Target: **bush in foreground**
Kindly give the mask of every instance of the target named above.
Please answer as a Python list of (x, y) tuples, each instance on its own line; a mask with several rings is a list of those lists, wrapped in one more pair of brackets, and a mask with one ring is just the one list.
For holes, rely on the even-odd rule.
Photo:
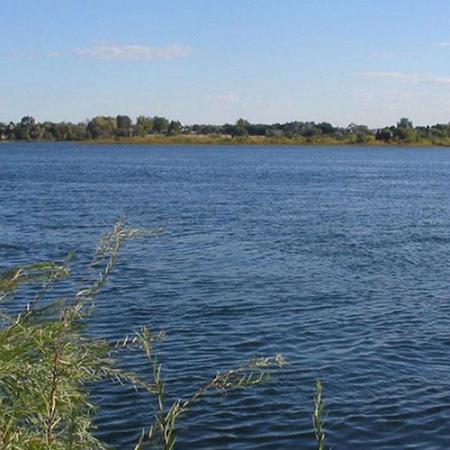
[[(93, 433), (92, 419), (96, 408), (90, 403), (88, 385), (107, 377), (121, 383), (128, 383), (149, 395), (155, 420), (143, 432), (133, 449), (140, 450), (147, 442), (153, 449), (174, 450), (177, 434), (177, 420), (210, 389), (222, 391), (253, 386), (261, 383), (269, 376), (272, 370), (285, 364), (282, 356), (252, 359), (240, 367), (218, 373), (203, 385), (193, 389), (186, 399), (168, 403), (165, 394), (167, 388), (154, 347), (155, 341), (163, 338), (164, 332), (154, 333), (144, 326), (132, 336), (115, 343), (87, 338), (82, 332), (85, 319), (92, 313), (95, 299), (111, 273), (123, 244), (128, 240), (155, 233), (126, 227), (123, 221), (118, 221), (112, 230), (101, 238), (89, 267), (91, 275), (70, 299), (46, 302), (46, 296), (53, 283), (70, 275), (71, 254), (62, 263), (42, 262), (14, 268), (0, 275), (0, 301), (7, 299), (12, 302), (21, 286), (31, 283), (38, 283), (40, 287), (21, 313), (12, 315), (0, 310), (0, 448), (6, 450), (95, 450), (108, 448)], [(149, 378), (144, 380), (137, 374), (119, 369), (115, 363), (114, 354), (117, 348), (139, 348), (149, 364)], [(322, 413), (322, 386), (318, 382), (313, 419), (318, 449), (324, 449), (324, 439)]]

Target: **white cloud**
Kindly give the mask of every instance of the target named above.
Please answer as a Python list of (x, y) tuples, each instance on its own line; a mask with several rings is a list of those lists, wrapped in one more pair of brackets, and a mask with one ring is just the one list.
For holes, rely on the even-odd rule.
[(205, 96), (205, 97), (207, 101), (220, 103), (225, 104), (236, 104), (241, 102), (241, 100), (237, 95), (233, 94), (209, 94)]
[(420, 81), (424, 83), (437, 84), (443, 84), (447, 85), (450, 84), (450, 77), (434, 76), (429, 76)]
[(365, 77), (377, 79), (397, 80), (409, 83), (415, 83), (443, 85), (450, 85), (450, 77), (430, 74), (407, 73), (399, 72), (363, 72), (361, 75)]
[(187, 46), (175, 44), (162, 47), (155, 47), (147, 45), (127, 45), (101, 44), (90, 47), (73, 49), (67, 52), (52, 52), (50, 56), (61, 56), (67, 54), (71, 54), (82, 57), (105, 60), (130, 60), (134, 61), (145, 60), (166, 60), (184, 57), (189, 55), (193, 49)]
[(380, 72), (375, 72), (371, 71), (373, 72), (363, 72), (361, 75), (365, 77), (371, 78), (382, 79), (390, 79), (406, 81), (415, 81), (415, 80), (417, 76), (416, 74), (409, 74), (398, 72), (386, 72), (378, 71)]
[(446, 41), (441, 41), (443, 42), (438, 42), (434, 44), (435, 47), (444, 48), (449, 48), (450, 46), (450, 42)]
[(412, 92), (401, 90), (357, 90), (352, 93), (356, 98), (364, 100), (369, 100), (371, 101), (377, 99), (382, 99), (391, 101), (400, 100), (404, 99), (409, 98), (413, 95)]

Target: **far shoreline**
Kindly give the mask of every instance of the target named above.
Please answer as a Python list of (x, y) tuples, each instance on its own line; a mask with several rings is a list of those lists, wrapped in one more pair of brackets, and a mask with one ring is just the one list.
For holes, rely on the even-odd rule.
[(149, 135), (142, 137), (103, 138), (75, 141), (74, 142), (98, 145), (203, 145), (244, 146), (248, 145), (257, 146), (267, 146), (271, 145), (288, 146), (341, 146), (374, 147), (428, 147), (432, 146), (441, 147), (450, 147), (450, 143), (444, 142), (435, 142), (426, 140), (422, 140), (418, 142), (396, 141), (387, 142), (383, 141), (372, 140), (368, 142), (357, 142), (346, 139), (339, 140), (326, 137), (317, 137), (312, 139), (298, 138), (255, 136), (246, 136), (236, 137), (220, 135), (221, 136), (209, 135), (177, 135), (173, 136), (161, 135)]
[(209, 145), (226, 146), (293, 146), (304, 147), (337, 146), (374, 147), (450, 147), (450, 142), (439, 142), (422, 139), (417, 142), (395, 140), (389, 141), (372, 140), (364, 142), (360, 142), (347, 139), (335, 139), (328, 137), (320, 136), (312, 138), (294, 137), (295, 138), (282, 137), (250, 136), (212, 135), (184, 135), (182, 134), (176, 135), (153, 134), (145, 136), (103, 138), (75, 140), (58, 140), (44, 139), (22, 140), (0, 140), (0, 144), (7, 144), (20, 142), (25, 144), (44, 143), (65, 142), (77, 144), (102, 145), (147, 145), (151, 146), (164, 145), (173, 146), (196, 145), (205, 146)]

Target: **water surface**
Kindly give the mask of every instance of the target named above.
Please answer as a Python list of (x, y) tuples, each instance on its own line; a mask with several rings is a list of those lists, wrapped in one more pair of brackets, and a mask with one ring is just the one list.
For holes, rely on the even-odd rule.
[[(118, 339), (142, 324), (168, 331), (161, 353), (173, 398), (190, 393), (189, 385), (197, 385), (222, 368), (234, 367), (252, 356), (282, 353), (292, 363), (263, 386), (222, 396), (210, 394), (182, 422), (178, 449), (268, 449), (315, 448), (311, 419), (315, 379), (320, 376), (325, 386), (328, 443), (335, 449), (441, 449), (450, 447), (450, 304), (448, 284), (450, 272), (450, 150), (436, 148), (291, 147), (97, 146), (71, 144), (13, 144), (0, 145), (0, 265), (5, 267), (35, 259), (62, 258), (67, 250), (77, 249), (78, 261), (88, 260), (98, 236), (122, 216), (135, 226), (165, 228), (165, 234), (157, 239), (136, 241), (124, 251), (111, 282), (100, 296), (89, 332), (99, 336)], [(94, 399), (103, 408), (97, 419), (98, 434), (117, 449), (131, 448), (142, 427), (150, 423), (152, 414), (147, 398), (125, 387), (103, 384), (95, 388)], [(132, 354), (123, 360), (124, 365), (144, 372), (144, 363)]]

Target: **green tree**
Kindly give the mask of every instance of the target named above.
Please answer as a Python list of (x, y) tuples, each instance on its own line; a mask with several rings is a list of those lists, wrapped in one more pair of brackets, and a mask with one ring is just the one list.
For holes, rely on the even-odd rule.
[(169, 135), (175, 135), (180, 134), (182, 130), (182, 126), (181, 122), (172, 120), (169, 124), (168, 130), (167, 133)]
[(115, 132), (117, 136), (122, 137), (131, 137), (132, 121), (129, 116), (125, 115), (118, 115), (116, 118), (117, 128)]
[(397, 125), (398, 128), (407, 129), (413, 129), (413, 123), (410, 119), (406, 118), (401, 118)]
[(163, 117), (156, 116), (154, 117), (153, 118), (153, 132), (156, 133), (163, 134), (167, 133), (169, 126), (169, 120)]
[(247, 136), (248, 134), (248, 130), (250, 125), (248, 121), (244, 119), (240, 118), (241, 119), (238, 119), (235, 125), (233, 135), (236, 136)]
[(386, 142), (392, 139), (394, 135), (392, 131), (388, 128), (386, 127), (380, 130), (377, 130), (376, 135), (376, 140), (381, 140)]
[(90, 137), (95, 139), (100, 138), (109, 138), (114, 136), (117, 129), (117, 122), (116, 118), (110, 117), (101, 116), (97, 116), (88, 122), (87, 129), (88, 133)]
[(413, 127), (412, 121), (407, 118), (401, 118), (397, 125), (397, 126), (394, 130), (394, 135), (399, 139), (408, 143), (412, 143), (417, 141), (417, 134)]
[(34, 117), (30, 116), (26, 116), (21, 119), (20, 126), (26, 128), (31, 128), (35, 126), (36, 125), (36, 121)]
[(144, 136), (151, 133), (153, 130), (153, 125), (154, 123), (153, 118), (141, 115), (142, 116), (137, 117), (136, 124), (134, 130), (134, 135), (137, 136)]
[(35, 139), (39, 137), (39, 133), (36, 127), (36, 120), (31, 116), (26, 116), (21, 119), (19, 124), (15, 128), (15, 138), (19, 140), (28, 140)]
[(327, 122), (323, 122), (318, 124), (317, 123), (317, 128), (319, 128), (323, 134), (326, 134), (331, 135), (335, 132), (335, 128), (329, 123)]
[(303, 123), (300, 130), (301, 134), (302, 135), (309, 138), (317, 135), (321, 134), (321, 130), (316, 126), (315, 122), (306, 122), (304, 123)]

